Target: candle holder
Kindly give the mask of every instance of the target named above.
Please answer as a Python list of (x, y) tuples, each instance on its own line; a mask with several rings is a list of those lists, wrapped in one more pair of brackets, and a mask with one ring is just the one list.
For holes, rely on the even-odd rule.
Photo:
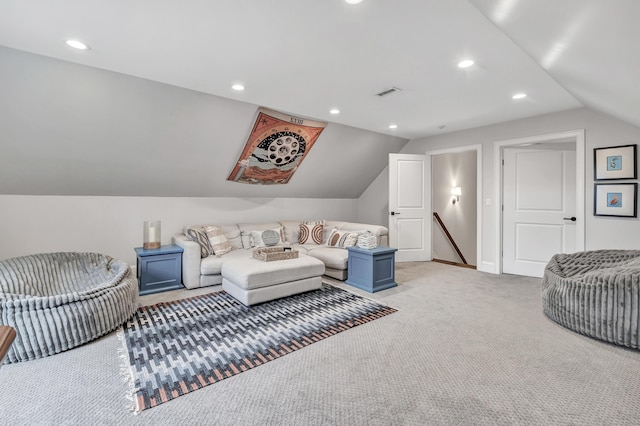
[(157, 249), (161, 247), (161, 221), (157, 220), (155, 221), (144, 221), (143, 238), (143, 249)]

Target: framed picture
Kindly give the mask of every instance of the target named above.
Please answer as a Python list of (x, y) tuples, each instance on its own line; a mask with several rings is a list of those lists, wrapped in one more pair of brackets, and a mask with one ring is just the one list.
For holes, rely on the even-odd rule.
[(638, 183), (602, 184), (595, 183), (594, 186), (594, 216), (601, 216), (630, 217), (637, 217), (637, 193)]
[(636, 145), (629, 145), (594, 149), (594, 180), (636, 179), (637, 175), (637, 168)]

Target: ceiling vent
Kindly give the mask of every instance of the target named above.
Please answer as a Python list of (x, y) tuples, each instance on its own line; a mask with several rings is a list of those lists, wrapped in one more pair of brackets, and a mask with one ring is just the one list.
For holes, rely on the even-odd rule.
[(397, 91), (398, 91), (402, 90), (394, 86), (393, 86), (389, 88), (384, 90), (379, 93), (377, 93), (377, 96), (381, 96), (381, 97)]

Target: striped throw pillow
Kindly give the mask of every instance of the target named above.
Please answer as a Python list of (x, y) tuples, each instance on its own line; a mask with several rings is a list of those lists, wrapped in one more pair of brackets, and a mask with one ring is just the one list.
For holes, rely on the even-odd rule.
[(232, 246), (223, 233), (218, 227), (214, 226), (208, 226), (206, 229), (206, 234), (208, 238), (214, 253), (217, 256), (221, 256), (231, 251), (232, 250)]
[(338, 247), (342, 248), (355, 246), (357, 242), (358, 236), (358, 232), (346, 231), (339, 231), (335, 229), (330, 233), (327, 242), (327, 246), (332, 247)]

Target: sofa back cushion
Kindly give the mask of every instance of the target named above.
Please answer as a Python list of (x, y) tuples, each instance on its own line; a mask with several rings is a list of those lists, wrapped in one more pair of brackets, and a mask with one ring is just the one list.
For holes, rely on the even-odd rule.
[(233, 248), (234, 249), (243, 249), (241, 238), (241, 231), (235, 223), (230, 225), (220, 225), (219, 227)]
[(367, 230), (378, 237), (388, 234), (388, 230), (385, 226), (366, 224), (350, 222), (343, 222), (336, 226), (340, 230), (355, 231), (360, 233)]
[(285, 241), (289, 243), (297, 243), (299, 240), (300, 225), (301, 221), (299, 220), (283, 220), (279, 222), (282, 225), (284, 233)]

